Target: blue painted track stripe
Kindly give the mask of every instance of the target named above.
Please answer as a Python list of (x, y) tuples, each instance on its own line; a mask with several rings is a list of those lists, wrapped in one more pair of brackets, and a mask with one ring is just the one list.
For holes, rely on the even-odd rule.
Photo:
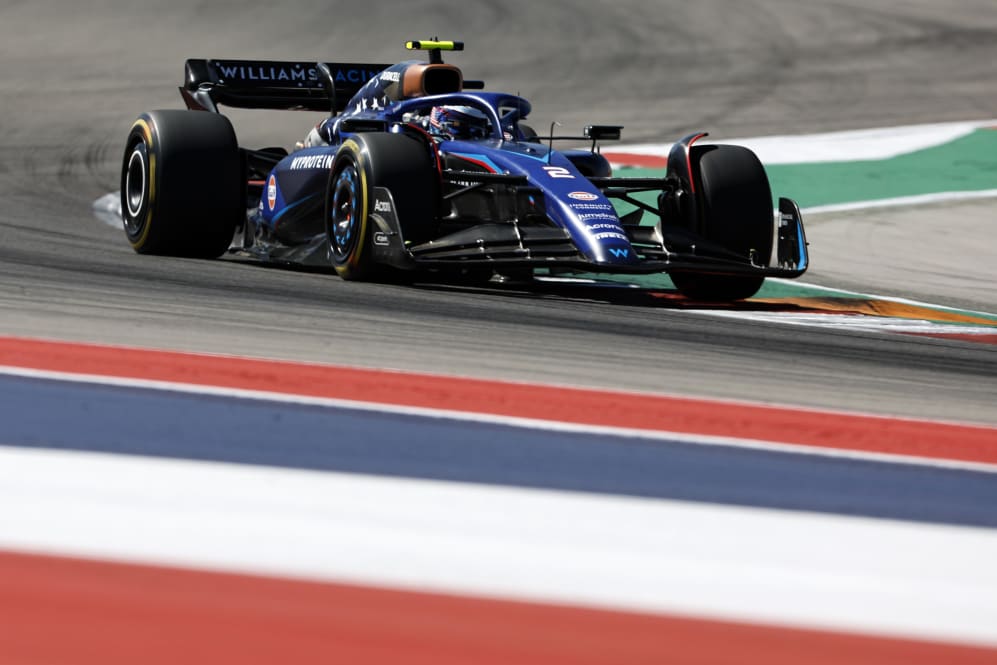
[(833, 458), (597, 434), (579, 434), (393, 413), (313, 406), (5, 376), (0, 376), (0, 399), (4, 429), (0, 444), (178, 458), (614, 494), (978, 526), (997, 527), (997, 474), (890, 463)]

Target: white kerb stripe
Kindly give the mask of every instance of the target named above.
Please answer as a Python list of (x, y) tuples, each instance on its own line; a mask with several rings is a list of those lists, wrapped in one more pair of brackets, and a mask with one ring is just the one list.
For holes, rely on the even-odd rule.
[(0, 547), (11, 549), (510, 598), (997, 645), (997, 531), (680, 502), (213, 463), (0, 447)]
[[(927, 124), (795, 135), (781, 135), (745, 138), (729, 138), (711, 135), (703, 144), (716, 143), (743, 145), (756, 153), (765, 165), (860, 161), (887, 159), (952, 142), (969, 134), (978, 129), (997, 125), (997, 119), (975, 121)], [(622, 145), (604, 148), (612, 162), (612, 152), (666, 157), (671, 147), (671, 143)]]

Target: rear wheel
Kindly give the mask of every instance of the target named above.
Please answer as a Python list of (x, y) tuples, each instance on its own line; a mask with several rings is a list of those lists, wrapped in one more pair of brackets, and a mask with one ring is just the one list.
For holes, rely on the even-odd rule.
[(439, 194), (439, 182), (430, 158), (430, 148), (418, 138), (402, 134), (369, 133), (356, 135), (345, 141), (336, 155), (326, 194), (326, 225), (330, 258), (338, 274), (347, 280), (396, 279), (394, 272), (374, 261), (372, 237), (376, 231), (371, 217), (375, 187), (384, 187), (390, 191), (393, 203), (393, 212), (399, 223), (403, 240), (410, 242), (427, 241), (436, 228)]
[[(772, 250), (773, 209), (770, 186), (764, 168), (753, 152), (741, 146), (715, 145), (711, 146), (693, 146), (691, 150), (692, 169), (700, 208), (700, 223), (699, 234), (748, 260), (767, 264)], [(721, 275), (690, 273), (675, 273), (670, 276), (678, 289), (685, 295), (698, 300), (725, 301), (744, 299), (753, 296), (763, 284), (765, 277), (757, 275)]]
[(245, 184), (241, 158), (234, 131), (227, 117), (205, 112), (161, 110), (144, 114), (137, 119), (129, 133), (123, 158), (121, 181), (121, 205), (124, 230), (131, 245), (137, 253), (217, 258), (228, 249), (236, 226), (245, 214)]

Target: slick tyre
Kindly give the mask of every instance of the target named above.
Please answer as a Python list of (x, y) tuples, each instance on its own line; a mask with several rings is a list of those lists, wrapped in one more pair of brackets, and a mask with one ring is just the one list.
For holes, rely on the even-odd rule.
[(232, 124), (224, 116), (200, 111), (160, 110), (143, 114), (134, 123), (128, 135), (122, 164), (121, 185), (121, 210), (126, 237), (136, 252), (144, 254), (214, 258), (223, 254), (231, 243), (235, 228), (245, 214), (246, 193), (241, 156)]
[(368, 133), (355, 135), (343, 143), (336, 155), (327, 188), (325, 215), (330, 260), (337, 273), (345, 280), (397, 280), (395, 271), (377, 263), (374, 256), (372, 237), (377, 230), (372, 214), (375, 187), (384, 187), (390, 192), (403, 243), (418, 243), (429, 239), (436, 228), (439, 205), (439, 182), (429, 146), (419, 138), (401, 134)]
[[(699, 231), (701, 235), (748, 260), (754, 257), (767, 264), (772, 248), (773, 209), (770, 186), (764, 168), (754, 153), (745, 147), (726, 145), (693, 146), (691, 152), (692, 170), (701, 214)], [(720, 275), (689, 273), (677, 273), (670, 276), (680, 292), (693, 299), (708, 301), (730, 301), (748, 298), (758, 292), (765, 278), (757, 275)]]
[(755, 295), (761, 287), (765, 278), (761, 276), (737, 276), (694, 273), (674, 273), (669, 275), (678, 290), (689, 299), (706, 302), (728, 302), (746, 299)]

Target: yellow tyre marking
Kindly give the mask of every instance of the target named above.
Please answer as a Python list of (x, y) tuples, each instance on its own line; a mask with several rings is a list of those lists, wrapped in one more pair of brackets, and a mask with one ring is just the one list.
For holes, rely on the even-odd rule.
[(368, 218), (367, 214), (368, 206), (368, 190), (365, 166), (362, 153), (358, 153), (358, 167), (360, 179), (361, 193), (361, 198), (362, 202), (361, 207), (362, 214), (361, 216), (360, 231), (358, 235), (354, 254), (350, 262), (354, 267), (359, 265), (360, 258), (366, 244), (366, 238)]
[(358, 266), (361, 254), (364, 248), (366, 235), (368, 202), (368, 191), (364, 159), (361, 147), (353, 139), (349, 139), (343, 143), (343, 149), (347, 149), (351, 152), (355, 159), (360, 180), (360, 195), (361, 203), (360, 210), (361, 216), (360, 227), (356, 246), (354, 251), (348, 260), (346, 266), (336, 266), (337, 273), (342, 274), (348, 273), (350, 269)]
[(133, 125), (131, 129), (140, 128), (147, 150), (149, 171), (148, 176), (148, 201), (147, 212), (142, 232), (139, 238), (131, 242), (134, 249), (141, 249), (147, 240), (152, 224), (152, 216), (156, 193), (156, 159), (153, 147), (153, 132), (148, 122), (143, 118), (139, 118)]

